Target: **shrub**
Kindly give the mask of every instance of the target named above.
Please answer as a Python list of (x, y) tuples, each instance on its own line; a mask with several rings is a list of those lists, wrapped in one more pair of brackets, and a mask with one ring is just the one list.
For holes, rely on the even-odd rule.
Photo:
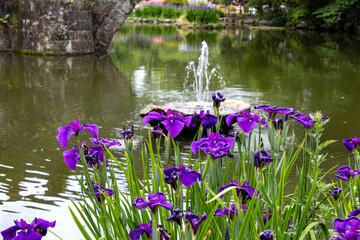
[(211, 9), (207, 7), (201, 6), (197, 7), (188, 8), (186, 12), (186, 19), (190, 22), (194, 22), (203, 24), (212, 23), (216, 23), (219, 21), (219, 17), (216, 10)]
[(187, 0), (163, 0), (163, 3), (169, 3), (177, 5), (184, 5), (189, 4), (189, 1)]
[(162, 17), (164, 18), (168, 18), (175, 19), (179, 18), (182, 13), (183, 13), (183, 9), (182, 8), (178, 8), (174, 6), (167, 6), (162, 8)]

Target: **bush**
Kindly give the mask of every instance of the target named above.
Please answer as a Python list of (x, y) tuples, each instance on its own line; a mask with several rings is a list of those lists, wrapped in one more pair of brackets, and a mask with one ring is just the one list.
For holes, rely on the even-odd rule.
[(183, 13), (183, 9), (181, 8), (177, 8), (173, 6), (167, 6), (162, 8), (162, 17), (164, 18), (168, 18), (175, 19), (179, 18), (182, 13)]
[(186, 19), (190, 22), (194, 22), (204, 24), (212, 23), (216, 23), (219, 21), (219, 17), (216, 10), (211, 9), (207, 7), (206, 7), (198, 6), (200, 7), (196, 7), (188, 8), (186, 12)]
[(184, 5), (189, 4), (189, 1), (187, 0), (163, 0), (163, 3), (169, 3), (177, 5)]

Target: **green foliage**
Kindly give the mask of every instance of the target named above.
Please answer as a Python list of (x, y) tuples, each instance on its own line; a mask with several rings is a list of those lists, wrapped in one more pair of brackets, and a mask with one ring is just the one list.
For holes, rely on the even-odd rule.
[(180, 17), (183, 13), (183, 9), (181, 8), (177, 8), (176, 6), (158, 5), (146, 5), (134, 10), (133, 13), (135, 17), (150, 18), (167, 18), (176, 19)]
[(0, 18), (0, 25), (7, 25), (8, 23), (8, 19), (10, 15), (8, 13), (7, 16), (6, 14), (4, 18)]
[(199, 7), (200, 8), (191, 7), (193, 8), (188, 8), (186, 11), (186, 19), (190, 22), (194, 22), (204, 24), (212, 23), (216, 23), (219, 22), (219, 15), (218, 15), (216, 10), (207, 8), (203, 8)]
[(182, 8), (178, 8), (171, 6), (167, 6), (162, 8), (162, 16), (163, 18), (167, 18), (176, 19), (180, 17), (183, 12), (183, 10)]
[(163, 0), (163, 3), (169, 3), (177, 5), (184, 5), (189, 4), (189, 1), (187, 0)]

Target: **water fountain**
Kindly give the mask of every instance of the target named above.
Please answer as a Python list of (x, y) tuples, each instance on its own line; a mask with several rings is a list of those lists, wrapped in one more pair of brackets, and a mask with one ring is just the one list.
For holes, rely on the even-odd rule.
[[(216, 93), (215, 90), (210, 93), (210, 82), (213, 77), (217, 77), (220, 84), (217, 85), (217, 88), (223, 88), (225, 85), (220, 69), (219, 65), (216, 66), (209, 71), (210, 67), (208, 59), (209, 52), (207, 43), (203, 40), (200, 57), (199, 55), (197, 66), (194, 61), (189, 62), (185, 69), (187, 73), (186, 78), (184, 83), (183, 100), (165, 104), (161, 106), (153, 105), (149, 105), (140, 112), (141, 117), (146, 116), (150, 111), (162, 112), (166, 113), (166, 110), (170, 108), (174, 111), (180, 113), (184, 116), (191, 116), (196, 112), (198, 113), (202, 110), (213, 112), (213, 104), (211, 98), (211, 93)], [(222, 116), (226, 116), (235, 113), (239, 113), (246, 109), (250, 109), (250, 105), (240, 100), (232, 100), (226, 99), (225, 102), (221, 103), (220, 114)], [(195, 96), (195, 102), (193, 96)]]

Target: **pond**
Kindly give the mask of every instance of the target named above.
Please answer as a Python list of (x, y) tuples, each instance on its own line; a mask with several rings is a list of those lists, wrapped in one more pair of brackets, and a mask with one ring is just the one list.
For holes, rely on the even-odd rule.
[[(73, 57), (45, 57), (23, 56), (10, 53), (0, 53), (0, 231), (10, 226), (13, 220), (22, 218), (29, 220), (38, 217), (58, 221), (54, 231), (64, 239), (73, 239), (77, 230), (68, 210), (69, 198), (75, 198), (79, 188), (73, 172), (64, 164), (61, 148), (56, 140), (57, 128), (78, 119), (82, 122), (99, 124), (100, 136), (122, 140), (122, 127), (129, 128), (134, 124), (135, 132), (134, 146), (135, 152), (139, 152), (149, 129), (143, 126), (139, 112), (148, 104), (162, 104), (180, 99), (195, 100), (195, 93), (190, 90), (191, 81), (186, 82), (187, 74), (186, 68), (191, 60), (197, 63), (202, 41), (206, 41), (209, 47), (210, 68), (217, 68), (220, 76), (211, 78), (209, 87), (210, 93), (221, 91), (225, 98), (243, 100), (253, 105), (268, 104), (283, 107), (293, 107), (298, 111), (306, 113), (322, 110), (331, 119), (323, 138), (340, 140), (329, 148), (328, 160), (322, 165), (326, 170), (336, 165), (345, 165), (351, 155), (342, 145), (342, 139), (360, 135), (360, 111), (358, 106), (360, 85), (360, 40), (347, 35), (336, 35), (306, 32), (268, 31), (251, 31), (247, 29), (231, 29), (209, 32), (194, 32), (180, 31), (171, 26), (145, 26), (125, 25), (116, 34), (107, 54)], [(114, 149), (118, 159), (124, 159), (123, 148)], [(188, 151), (189, 139), (180, 139), (183, 148)], [(303, 136), (303, 126), (296, 125), (297, 136)], [(49, 234), (46, 239), (57, 239)]]

